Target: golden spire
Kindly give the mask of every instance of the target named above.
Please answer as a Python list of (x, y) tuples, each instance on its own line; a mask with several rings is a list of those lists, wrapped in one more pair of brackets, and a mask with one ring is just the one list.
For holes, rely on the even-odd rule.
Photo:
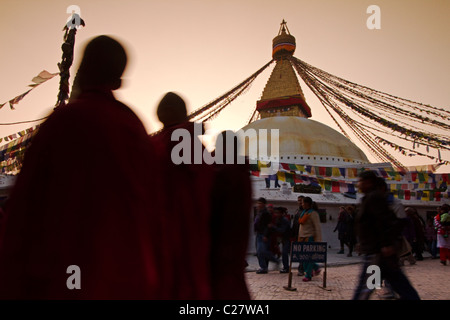
[(311, 117), (311, 111), (305, 100), (304, 95), (300, 86), (297, 76), (289, 59), (293, 54), (295, 50), (295, 39), (290, 33), (285, 20), (283, 20), (278, 34), (273, 40), (273, 57), (277, 62), (265, 87), (261, 98), (257, 103), (257, 109), (261, 116), (261, 118), (277, 116), (296, 116), (308, 118)]

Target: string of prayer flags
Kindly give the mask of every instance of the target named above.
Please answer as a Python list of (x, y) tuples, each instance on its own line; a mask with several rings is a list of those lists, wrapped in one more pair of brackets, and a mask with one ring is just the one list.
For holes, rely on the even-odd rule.
[(0, 109), (7, 103), (9, 102), (9, 105), (12, 110), (15, 110), (14, 105), (19, 103), (25, 96), (38, 86), (43, 83), (51, 79), (60, 73), (49, 73), (48, 71), (44, 70), (43, 70), (36, 76), (30, 81), (34, 82), (28, 86), (32, 88), (23, 93), (8, 101), (1, 104), (0, 105)]

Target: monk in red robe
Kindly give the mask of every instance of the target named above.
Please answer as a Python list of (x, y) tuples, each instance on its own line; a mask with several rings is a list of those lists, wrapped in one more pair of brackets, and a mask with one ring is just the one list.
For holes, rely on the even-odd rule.
[[(162, 98), (157, 110), (157, 114), (164, 127), (159, 133), (150, 138), (157, 148), (158, 155), (162, 160), (164, 164), (161, 169), (165, 182), (161, 187), (164, 194), (163, 231), (162, 243), (166, 249), (160, 260), (165, 269), (163, 297), (169, 299), (211, 299), (211, 268), (210, 264), (211, 234), (210, 222), (211, 216), (211, 194), (214, 175), (213, 167), (203, 162), (203, 153), (208, 153), (197, 136), (203, 134), (202, 125), (187, 121), (186, 105), (182, 98), (175, 93), (169, 92)], [(178, 148), (182, 142), (186, 148)]]
[[(204, 148), (198, 136), (203, 134), (203, 124), (188, 122), (187, 117), (186, 106), (182, 98), (170, 91), (163, 98), (158, 107), (157, 114), (164, 127), (158, 134), (151, 137), (157, 147), (158, 155), (163, 161), (162, 172), (166, 181), (162, 186), (165, 196), (163, 234), (163, 243), (167, 251), (162, 258), (165, 272), (164, 277), (164, 297), (171, 299), (250, 299), (245, 280), (244, 274), (249, 226), (249, 214), (251, 203), (251, 193), (248, 166), (244, 164), (239, 165), (215, 163), (217, 159)], [(227, 156), (222, 153), (223, 159)]]
[[(212, 249), (211, 261), (213, 277), (212, 284), (213, 298), (219, 300), (249, 300), (250, 298), (244, 275), (248, 245), (250, 222), (250, 214), (252, 203), (252, 195), (248, 161), (239, 161), (237, 136), (231, 131), (223, 131), (217, 140), (214, 155), (216, 161), (215, 170), (215, 179), (212, 194), (212, 233)], [(228, 154), (232, 149), (233, 155)]]
[(8, 220), (0, 254), (0, 299), (153, 299), (160, 298), (161, 287), (157, 260), (160, 256), (160, 207), (158, 203), (159, 168), (153, 147), (141, 122), (131, 109), (114, 98), (112, 91), (119, 88), (127, 60), (126, 52), (120, 44), (110, 37), (100, 36), (92, 40), (87, 46), (75, 80), (71, 101), (68, 105), (57, 108), (40, 128), (26, 154), (23, 166), (6, 207)]

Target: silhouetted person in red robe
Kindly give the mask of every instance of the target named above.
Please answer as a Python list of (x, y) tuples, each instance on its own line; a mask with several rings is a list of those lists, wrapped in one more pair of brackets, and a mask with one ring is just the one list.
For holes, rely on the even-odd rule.
[(249, 300), (250, 298), (244, 275), (246, 264), (250, 223), (250, 214), (252, 202), (251, 185), (248, 162), (247, 164), (244, 158), (241, 164), (238, 160), (238, 139), (232, 131), (225, 131), (218, 136), (214, 153), (216, 162), (215, 169), (215, 179), (212, 194), (212, 233), (212, 254), (211, 258), (212, 270), (212, 281), (213, 299), (224, 300)]
[[(157, 113), (159, 120), (164, 124), (164, 128), (157, 134), (149, 138), (154, 142), (159, 156), (165, 164), (160, 168), (165, 182), (161, 185), (165, 202), (162, 214), (163, 220), (161, 244), (165, 249), (160, 261), (164, 267), (164, 286), (162, 296), (167, 299), (212, 299), (211, 282), (210, 251), (211, 247), (210, 223), (211, 215), (211, 188), (214, 174), (213, 167), (203, 162), (203, 152), (208, 153), (197, 136), (203, 134), (202, 124), (196, 124), (187, 120), (186, 105), (182, 98), (175, 93), (169, 92), (163, 97), (158, 106)], [(186, 148), (179, 148), (182, 144)]]
[[(161, 215), (157, 191), (159, 171), (155, 153), (142, 123), (130, 108), (115, 99), (111, 91), (121, 87), (121, 77), (127, 62), (126, 52), (118, 42), (105, 35), (92, 40), (87, 46), (75, 80), (71, 102), (66, 106), (57, 108), (39, 130), (26, 154), (23, 166), (6, 208), (8, 219), (3, 245), (0, 256), (0, 298), (8, 299), (159, 299), (161, 270), (155, 265), (159, 256)], [(80, 267), (78, 273), (70, 266)]]

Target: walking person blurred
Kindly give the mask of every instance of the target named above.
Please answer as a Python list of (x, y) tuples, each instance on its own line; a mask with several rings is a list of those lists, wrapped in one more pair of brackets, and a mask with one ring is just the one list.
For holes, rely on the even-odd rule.
[(369, 266), (376, 265), (380, 268), (381, 277), (389, 282), (395, 292), (399, 295), (401, 299), (416, 300), (420, 299), (417, 293), (401, 270), (399, 266), (396, 248), (400, 238), (400, 222), (393, 212), (389, 207), (385, 193), (378, 188), (377, 175), (372, 171), (364, 171), (359, 176), (359, 180), (358, 185), (359, 189), (364, 195), (361, 202), (360, 207), (356, 221), (356, 229), (360, 245), (360, 249), (365, 256), (363, 265), (357, 286), (354, 293), (353, 300), (365, 300), (369, 298), (374, 289), (367, 286), (368, 275), (367, 271)]
[(340, 242), (340, 250), (336, 253), (340, 254), (344, 254), (344, 245), (347, 241), (347, 234), (348, 224), (347, 226), (348, 215), (349, 215), (344, 206), (340, 206), (339, 211), (338, 220), (335, 229), (332, 231), (334, 232), (338, 231), (338, 239)]
[(425, 236), (424, 232), (425, 226), (423, 221), (419, 215), (416, 209), (408, 206), (405, 210), (406, 214), (411, 220), (413, 225), (414, 231), (414, 238), (411, 244), (413, 254), (415, 255), (415, 259), (419, 261), (424, 260), (422, 255), (425, 243)]
[[(299, 218), (303, 211), (303, 202), (304, 196), (298, 196), (297, 201), (298, 207), (292, 220), (291, 233), (291, 242), (293, 241), (297, 241), (298, 239), (299, 227), (300, 229)], [(303, 276), (304, 274), (303, 263), (299, 263), (298, 268), (298, 276)]]
[(355, 230), (354, 231), (355, 224), (354, 226), (355, 216), (355, 207), (353, 206), (347, 206), (346, 208), (347, 214), (348, 212), (347, 219), (347, 226), (346, 245), (347, 245), (349, 249), (349, 254), (348, 252), (347, 257), (352, 257), (353, 250), (356, 243)]
[[(298, 242), (322, 242), (322, 236), (320, 223), (320, 219), (319, 215), (317, 211), (313, 209), (313, 200), (309, 197), (305, 197), (303, 200), (303, 210), (300, 215), (299, 222), (300, 226), (298, 238)], [(305, 276), (302, 281), (306, 282), (311, 281), (313, 275), (317, 275), (320, 274), (320, 267), (315, 263), (307, 262), (302, 265), (305, 271)]]
[(432, 259), (436, 259), (437, 257), (437, 233), (433, 223), (434, 217), (430, 219), (427, 219), (427, 224), (425, 230), (425, 237), (427, 246), (427, 250), (428, 250), (432, 257)]
[(274, 256), (278, 259), (281, 257), (281, 253), (277, 236), (274, 233), (273, 227), (272, 227), (275, 223), (275, 221), (277, 218), (274, 211), (275, 209), (273, 205), (274, 204), (268, 204), (266, 207), (271, 216), (271, 222), (269, 226), (270, 230), (268, 236), (270, 244), (269, 245), (269, 249), (273, 256)]
[(289, 273), (289, 265), (290, 243), (290, 223), (284, 215), (284, 209), (280, 207), (276, 207), (274, 210), (274, 222), (272, 226), (273, 234), (274, 238), (277, 240), (277, 244), (281, 241), (282, 249), (282, 257), (283, 269), (280, 270), (280, 273)]
[(270, 250), (270, 229), (269, 225), (272, 220), (272, 218), (266, 207), (267, 199), (260, 197), (257, 202), (257, 208), (259, 212), (259, 217), (255, 224), (256, 237), (257, 241), (257, 255), (259, 266), (260, 268), (255, 272), (259, 274), (264, 274), (268, 273), (268, 262), (270, 261), (274, 262), (278, 264), (279, 260), (274, 257)]
[(377, 182), (377, 189), (381, 191), (387, 198), (388, 206), (394, 213), (399, 220), (399, 231), (400, 229), (402, 234), (399, 242), (397, 245), (397, 255), (399, 258), (400, 265), (403, 265), (405, 260), (407, 259), (411, 265), (416, 263), (416, 260), (413, 255), (412, 250), (410, 243), (415, 236), (415, 231), (414, 226), (412, 220), (407, 216), (403, 205), (400, 200), (394, 197), (393, 193), (388, 191), (389, 189), (387, 185), (385, 180), (381, 177), (377, 177), (376, 184)]
[(412, 245), (415, 241), (416, 237), (416, 232), (413, 219), (409, 214), (405, 218), (401, 219), (403, 224), (402, 231), (403, 240), (402, 241), (407, 243), (402, 243), (401, 247), (400, 258), (400, 264), (404, 266), (404, 261), (407, 259), (411, 265), (416, 264), (416, 258), (414, 257), (414, 253)]
[(446, 203), (438, 209), (438, 213), (434, 219), (434, 224), (437, 231), (437, 246), (439, 249), (440, 263), (446, 266), (448, 260), (450, 260), (450, 236), (449, 238), (450, 230), (450, 224), (447, 220), (449, 216), (449, 207)]

